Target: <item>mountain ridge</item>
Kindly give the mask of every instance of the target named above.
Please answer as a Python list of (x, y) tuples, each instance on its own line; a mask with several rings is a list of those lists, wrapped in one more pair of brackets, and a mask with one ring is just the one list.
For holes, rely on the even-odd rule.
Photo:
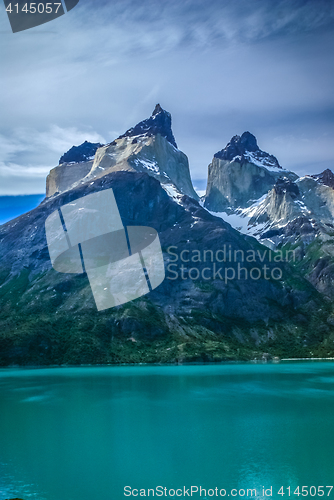
[[(157, 128), (149, 129), (157, 116), (163, 116), (162, 125), (171, 130), (170, 114), (157, 105), (151, 116), (110, 143), (97, 149), (92, 160), (62, 164), (52, 169), (47, 179), (47, 196), (38, 207), (0, 227), (0, 365), (5, 366), (16, 364), (44, 365), (53, 364), (166, 362), (243, 360), (288, 357), (334, 356), (334, 310), (330, 298), (334, 283), (334, 189), (326, 184), (332, 181), (329, 173), (301, 178), (281, 167), (276, 158), (260, 150), (255, 137), (248, 132), (233, 138), (220, 155), (213, 157), (206, 196), (199, 201), (191, 182), (188, 160)], [(63, 205), (105, 189), (112, 189), (124, 226), (149, 226), (158, 231), (165, 263), (166, 277), (163, 283), (148, 294), (126, 304), (98, 312), (85, 273), (76, 275), (58, 273), (51, 267), (44, 227), (46, 218)]]
[(264, 166), (276, 168), (282, 168), (279, 163), (276, 157), (265, 152), (260, 149), (257, 143), (256, 137), (246, 130), (241, 136), (235, 135), (232, 138), (225, 148), (214, 154), (214, 157), (222, 160), (235, 161), (239, 163), (246, 163), (252, 159), (258, 162), (262, 162)]
[[(220, 278), (210, 280), (183, 278), (180, 273), (175, 280), (175, 268), (167, 267), (175, 261), (168, 248), (192, 251), (202, 247), (215, 253), (227, 245), (234, 249), (260, 251), (263, 247), (254, 239), (247, 239), (220, 219), (211, 215), (193, 199), (185, 195), (177, 202), (168, 195), (157, 180), (145, 173), (127, 172), (112, 172), (90, 184), (81, 185), (56, 197), (47, 199), (37, 208), (0, 228), (1, 249), (0, 320), (0, 364), (33, 364), (145, 362), (170, 362), (261, 358), (264, 352), (279, 356), (287, 352), (281, 337), (290, 337), (290, 353), (307, 353), (299, 339), (306, 339), (307, 349), (314, 344), (304, 325), (313, 321), (311, 312), (319, 311), (321, 322), (326, 328), (318, 339), (321, 353), (325, 347), (321, 345), (331, 331), (325, 320), (331, 312), (323, 306), (320, 296), (306, 280), (295, 275), (287, 263), (282, 264), (284, 282), (263, 279), (253, 281), (246, 279), (224, 283)], [(63, 205), (88, 194), (109, 188), (113, 189), (123, 222), (127, 225), (149, 225), (158, 230), (164, 254), (167, 277), (162, 285), (148, 295), (127, 304), (99, 313), (96, 309), (86, 274), (70, 275), (58, 273), (52, 269), (46, 244), (44, 222), (50, 213)], [(204, 262), (191, 264), (200, 274), (209, 265)], [(245, 262), (242, 266), (250, 271), (254, 264)], [(273, 266), (265, 255), (262, 264)], [(150, 203), (143, 205), (142, 200), (150, 198)], [(181, 258), (176, 269), (181, 273)], [(231, 263), (228, 268), (236, 267), (238, 263)], [(124, 198), (124, 190), (128, 190), (129, 196)]]
[[(188, 159), (186, 155), (178, 149), (174, 137), (171, 127), (171, 115), (157, 103), (150, 118), (142, 121), (108, 144), (96, 148), (93, 158), (86, 155), (85, 160), (74, 163), (64, 163), (51, 170), (47, 178), (46, 197), (53, 196), (93, 179), (104, 175), (109, 172), (124, 171), (141, 171), (146, 172), (161, 181), (164, 185), (172, 187), (181, 194), (187, 194), (198, 200), (198, 198), (191, 181)], [(84, 148), (90, 147), (87, 142), (78, 147), (81, 155)], [(68, 152), (69, 158), (72, 158), (72, 153)]]

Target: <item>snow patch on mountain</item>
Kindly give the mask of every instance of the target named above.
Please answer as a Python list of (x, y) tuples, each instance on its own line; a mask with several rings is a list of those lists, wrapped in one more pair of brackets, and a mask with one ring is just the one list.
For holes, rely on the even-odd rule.
[(270, 171), (283, 173), (288, 171), (279, 166), (278, 165), (276, 158), (271, 155), (261, 155), (256, 152), (245, 152), (243, 156), (246, 159), (251, 163), (255, 165), (260, 167), (265, 168)]
[(159, 167), (156, 161), (154, 160), (135, 159), (133, 162), (136, 166), (140, 166), (139, 165), (147, 169), (156, 173), (159, 173)]
[[(267, 195), (263, 195), (262, 197), (255, 201), (253, 203), (250, 207), (242, 209), (243, 208), (235, 209), (235, 210), (228, 206), (228, 212), (223, 211), (221, 212), (216, 212), (206, 209), (209, 213), (217, 217), (219, 217), (229, 224), (235, 229), (244, 234), (250, 235), (255, 237), (259, 237), (259, 235), (266, 225), (265, 223), (259, 224), (252, 224), (251, 221), (254, 215), (259, 208), (265, 200)], [(204, 202), (199, 202), (204, 208)]]
[(161, 184), (162, 188), (166, 191), (169, 196), (180, 205), (182, 205), (182, 201), (183, 195), (173, 184)]

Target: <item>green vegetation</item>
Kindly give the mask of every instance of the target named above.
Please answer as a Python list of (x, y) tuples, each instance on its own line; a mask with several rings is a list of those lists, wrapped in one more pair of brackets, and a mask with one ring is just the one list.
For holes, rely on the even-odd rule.
[[(300, 306), (299, 312), (291, 305), (282, 306), (285, 321), (275, 321), (251, 323), (243, 319), (214, 314), (207, 309), (190, 309), (182, 316), (169, 316), (146, 296), (121, 306), (100, 313), (96, 310), (87, 279), (84, 275), (66, 277), (52, 270), (33, 277), (27, 268), (8, 281), (9, 273), (4, 269), (1, 274), (0, 301), (0, 366), (21, 365), (159, 363), (213, 362), (258, 359), (276, 357), (334, 357), (334, 327), (327, 320), (333, 312), (330, 304), (309, 313)], [(204, 291), (210, 291), (205, 283)]]

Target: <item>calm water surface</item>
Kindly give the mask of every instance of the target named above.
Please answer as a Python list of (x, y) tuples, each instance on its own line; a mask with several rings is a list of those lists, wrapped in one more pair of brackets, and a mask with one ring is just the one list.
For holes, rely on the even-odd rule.
[[(50, 369), (0, 370), (0, 500), (16, 497), (39, 500), (117, 500), (126, 498), (123, 493), (124, 486), (135, 488), (154, 488), (159, 485), (169, 488), (197, 485), (206, 488), (258, 488), (273, 486), (274, 493), (282, 486), (334, 485), (334, 362), (296, 362), (275, 364), (237, 364), (213, 366), (121, 367), (54, 368)], [(289, 498), (274, 494), (275, 498)]]

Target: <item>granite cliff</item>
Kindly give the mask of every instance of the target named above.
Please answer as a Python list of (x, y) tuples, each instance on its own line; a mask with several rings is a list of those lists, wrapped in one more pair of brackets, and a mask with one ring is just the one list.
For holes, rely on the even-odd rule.
[(208, 180), (205, 198), (205, 207), (212, 211), (217, 212), (238, 208), (244, 208), (249, 206), (272, 188), (278, 178), (285, 176), (293, 180), (299, 177), (292, 172), (287, 171), (282, 168), (275, 157), (261, 150), (258, 146), (255, 136), (245, 131), (241, 136), (234, 136), (224, 149), (215, 154), (213, 159), (208, 168)]

